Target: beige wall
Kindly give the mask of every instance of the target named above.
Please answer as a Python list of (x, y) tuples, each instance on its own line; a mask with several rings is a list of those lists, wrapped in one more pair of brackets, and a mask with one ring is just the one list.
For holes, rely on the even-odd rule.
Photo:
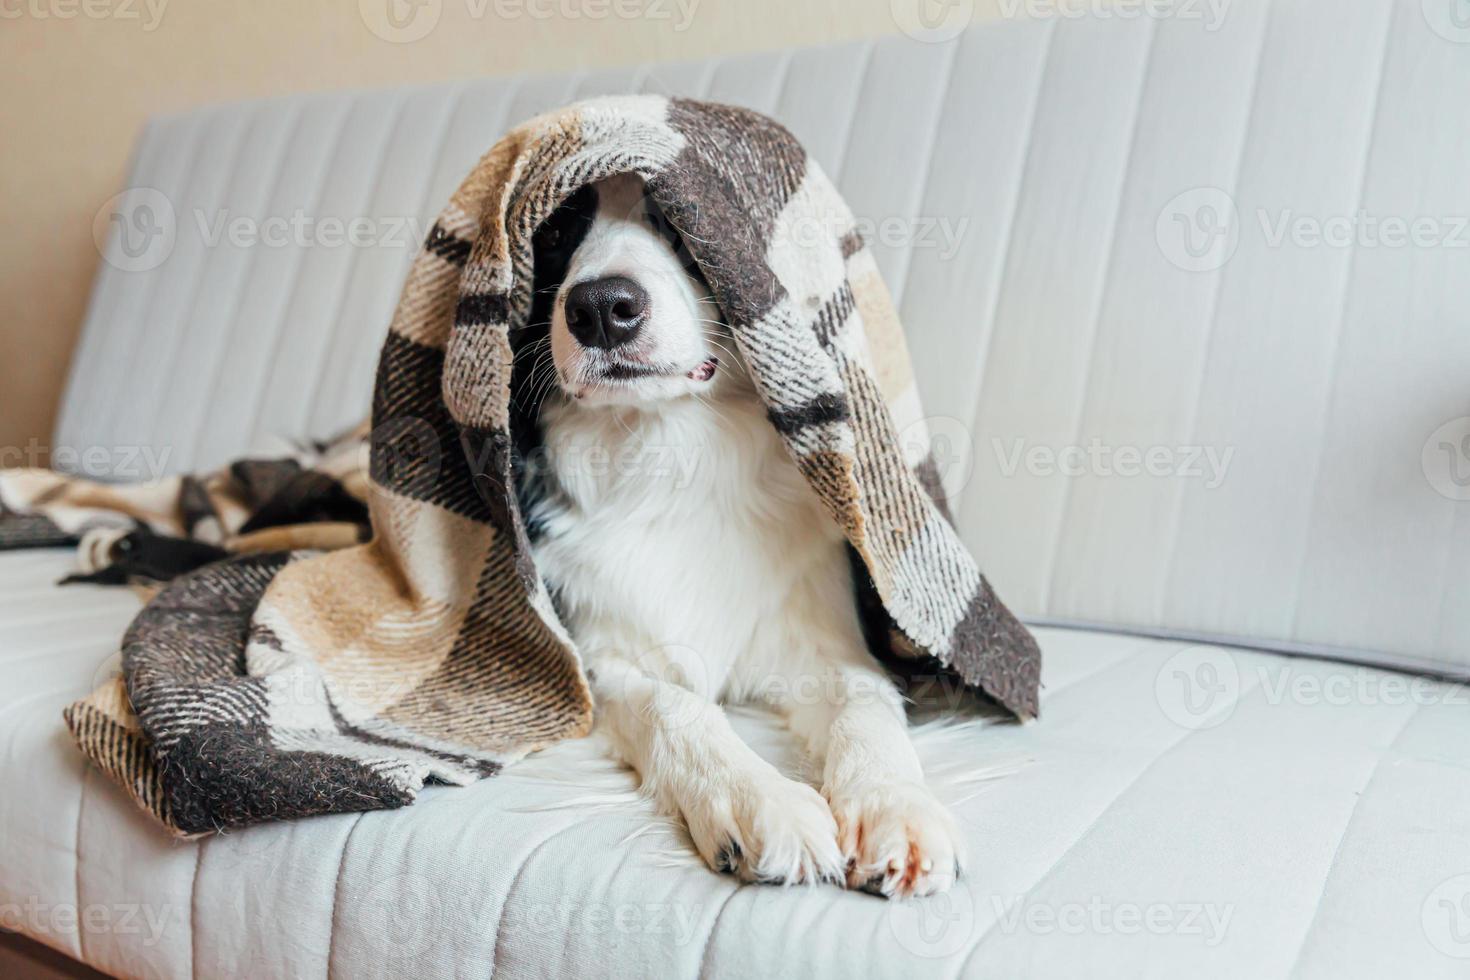
[[(0, 212), (5, 218), (0, 250), (0, 442), (6, 464), (19, 462), (13, 448), (47, 440), (98, 257), (90, 232), (95, 212), (123, 184), (130, 145), (146, 116), (210, 102), (306, 90), (374, 86), (516, 72), (681, 59), (897, 32), (894, 9), (931, 0), (415, 0), (437, 6), (440, 18), (426, 36), (409, 42), (383, 40), (367, 26), (392, 1), (408, 12), (410, 0), (0, 0), (0, 150)], [(631, 18), (614, 12), (640, 9), (649, 15)]]

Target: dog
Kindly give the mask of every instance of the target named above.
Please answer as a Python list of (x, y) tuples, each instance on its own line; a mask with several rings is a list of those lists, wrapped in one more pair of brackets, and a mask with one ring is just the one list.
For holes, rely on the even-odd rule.
[[(597, 725), (661, 809), (682, 818), (703, 861), (744, 880), (786, 884), (833, 881), (896, 898), (945, 891), (959, 873), (960, 839), (950, 814), (929, 790), (907, 731), (903, 697), (866, 645), (846, 541), (780, 442), (710, 290), (637, 176), (624, 174), (581, 188), (533, 233), (533, 306), (515, 364), (522, 432), (534, 433), (521, 452), (542, 465), (524, 467), (517, 485), (536, 563), (583, 657), (595, 699)], [(820, 766), (821, 791), (781, 774), (735, 734), (719, 704), (762, 704), (778, 713)]]

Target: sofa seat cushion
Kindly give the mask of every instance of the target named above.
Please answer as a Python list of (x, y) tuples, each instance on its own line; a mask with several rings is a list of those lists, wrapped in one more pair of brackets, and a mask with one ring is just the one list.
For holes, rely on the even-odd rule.
[[(598, 737), (554, 747), (501, 776), (467, 788), (431, 787), (407, 809), (263, 826), (189, 843), (169, 840), (106, 779), (85, 766), (61, 727), (60, 708), (117, 667), (113, 649), (138, 600), (125, 590), (53, 585), (72, 561), (65, 551), (0, 554), (0, 903), (0, 923), (108, 972), (128, 976), (336, 976), (561, 975), (730, 976), (823, 975), (1062, 976), (1086, 962), (1097, 975), (1333, 976), (1348, 968), (1363, 975), (1461, 976), (1470, 965), (1470, 709), (1463, 688), (1379, 670), (1155, 639), (1045, 628), (1042, 719), (1022, 727), (990, 716), (926, 721), (915, 735), (937, 791), (952, 804), (970, 850), (965, 876), (947, 896), (905, 904), (838, 890), (742, 886), (701, 866), (673, 826), (654, 815), (629, 773), (606, 761)], [(736, 711), (737, 725), (762, 752), (797, 772), (803, 766), (786, 734), (759, 713)], [(947, 691), (914, 689), (916, 700), (942, 706)]]

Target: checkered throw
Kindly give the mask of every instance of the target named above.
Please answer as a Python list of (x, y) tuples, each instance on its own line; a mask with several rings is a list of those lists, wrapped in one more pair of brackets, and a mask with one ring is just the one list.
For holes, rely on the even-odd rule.
[(231, 555), (306, 548), (327, 549), (352, 545), (366, 538), (370, 520), (366, 504), (368, 481), (361, 461), (367, 448), (367, 424), (326, 442), (283, 446), (279, 454), (239, 460), (214, 472), (130, 484), (108, 483), (36, 468), (0, 469), (0, 550), (79, 544), (79, 570), (62, 581), (135, 585), (147, 596), (161, 582)]
[(935, 661), (1023, 718), (1036, 714), (1040, 654), (1032, 637), (998, 601), (945, 514), (900, 325), (882, 280), (849, 211), (820, 169), (781, 125), (748, 110), (658, 96), (595, 99), (536, 118), (509, 133), (480, 160), (443, 210), (411, 268), (378, 363), (367, 498), (374, 536), (365, 544), (325, 553), (291, 552), (234, 557), (173, 580), (140, 613), (122, 640), (125, 678), (70, 706), (64, 717), (83, 751), (174, 832), (187, 836), (263, 820), (404, 805), (428, 778), (459, 785), (491, 774), (539, 747), (588, 732), (593, 706), (575, 648), (535, 567), (517, 499), (514, 352), (529, 329), (534, 229), (573, 191), (591, 181), (626, 171), (639, 174), (706, 277), (748, 364), (772, 424), (854, 550), (860, 585), (888, 626), (874, 633), (879, 654)]

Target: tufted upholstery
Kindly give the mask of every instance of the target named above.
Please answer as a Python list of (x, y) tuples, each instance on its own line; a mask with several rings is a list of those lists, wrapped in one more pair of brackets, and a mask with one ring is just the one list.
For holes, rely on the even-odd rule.
[[(1345, 5), (1335, 0), (1241, 0), (1214, 31), (1210, 19), (1079, 19), (983, 26), (942, 45), (903, 39), (700, 63), (298, 98), (211, 108), (152, 122), (138, 145), (131, 185), (159, 190), (173, 207), (177, 235), (165, 261), (145, 272), (103, 265), (56, 434), (58, 445), (105, 448), (103, 462), (143, 445), (173, 471), (216, 465), (275, 436), (329, 435), (365, 415), (377, 350), (418, 236), (472, 162), (510, 123), (574, 98), (626, 90), (680, 93), (750, 105), (786, 121), (828, 170), (871, 229), (879, 263), (900, 303), (934, 427), (953, 450), (948, 476), (961, 528), (1009, 603), (1034, 620), (1200, 636), (1470, 674), (1470, 574), (1467, 505), (1437, 491), (1424, 465), (1454, 466), (1430, 441), (1440, 425), (1470, 415), (1469, 247), (1329, 247), (1272, 240), (1282, 217), (1470, 215), (1470, 109), (1454, 95), (1470, 82), (1468, 49), (1434, 33), (1417, 0)], [(1198, 270), (1180, 249), (1174, 211), (1217, 202), (1226, 193), (1240, 213), (1235, 254), (1223, 267)], [(311, 220), (369, 218), (371, 247), (333, 247), (327, 230), (271, 246), (230, 240), (227, 222), (300, 216)], [(1129, 475), (1123, 454), (1161, 448), (1162, 475)], [(1073, 477), (1064, 471), (1094, 444), (1108, 453)], [(1214, 212), (1187, 212), (1203, 234)], [(1062, 459), (1029, 466), (1033, 449)]]

